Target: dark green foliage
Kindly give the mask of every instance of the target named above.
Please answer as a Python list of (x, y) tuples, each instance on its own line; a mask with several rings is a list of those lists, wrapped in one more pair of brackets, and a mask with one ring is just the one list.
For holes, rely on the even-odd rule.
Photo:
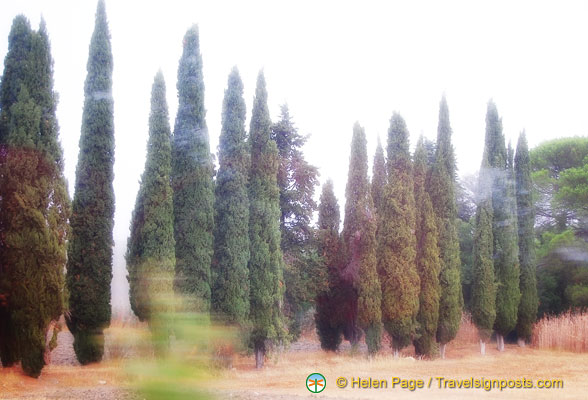
[(278, 150), (275, 141), (271, 139), (271, 123), (267, 101), (266, 85), (264, 76), (261, 71), (258, 76), (250, 128), (251, 168), (249, 184), (250, 218), (249, 226), (250, 248), (249, 270), (250, 274), (250, 319), (253, 325), (251, 340), (258, 357), (266, 352), (266, 341), (280, 340), (284, 337), (285, 329), (282, 308), (284, 290), (283, 269), (284, 262), (280, 246), (280, 228), (279, 189), (277, 183), (279, 160)]
[(388, 133), (388, 162), (387, 166), (389, 181), (385, 188), (380, 213), (381, 222), (378, 228), (378, 269), (382, 290), (382, 320), (385, 328), (392, 339), (392, 345), (395, 350), (399, 350), (410, 344), (417, 329), (416, 317), (419, 307), (420, 281), (416, 265), (415, 206), (412, 162), (409, 151), (409, 136), (404, 119), (397, 112), (391, 118)]
[(473, 274), (473, 267), (474, 259), (473, 254), (475, 222), (475, 215), (467, 222), (460, 219), (457, 220), (457, 226), (458, 230), (460, 251), (461, 269), (460, 279), (461, 279), (462, 292), (464, 304), (463, 305), (464, 309), (471, 313), (472, 309), (472, 296)]
[(244, 324), (247, 320), (249, 312), (249, 273), (248, 269), (249, 253), (249, 202), (247, 188), (250, 160), (250, 150), (245, 129), (246, 108), (243, 96), (243, 85), (236, 66), (229, 75), (227, 88), (224, 96), (222, 116), (222, 127), (219, 143), (219, 168), (216, 180), (215, 195), (215, 224), (213, 274), (215, 278), (212, 296), (212, 309), (221, 314), (229, 322)]
[(345, 273), (354, 274), (352, 281), (357, 293), (357, 323), (364, 331), (369, 354), (377, 353), (381, 345), (381, 303), (382, 293), (377, 270), (376, 247), (377, 249), (376, 235), (377, 221), (371, 196), (369, 183), (367, 175), (367, 144), (364, 129), (356, 123), (354, 127), (352, 146), (352, 154), (363, 155), (356, 158), (352, 155), (351, 159), (357, 161), (363, 161), (366, 165), (350, 165), (350, 172), (352, 167), (364, 172), (364, 176), (354, 175), (361, 183), (358, 187), (365, 191), (355, 191), (355, 202), (353, 206), (353, 212), (358, 225), (347, 243), (350, 260)]
[(286, 287), (285, 298), (286, 302), (285, 307), (286, 315), (289, 320), (289, 331), (293, 339), (297, 339), (301, 332), (301, 320), (305, 313), (312, 305), (316, 296), (318, 283), (322, 281), (317, 275), (322, 271), (314, 242), (314, 233), (310, 224), (317, 205), (313, 199), (315, 187), (318, 183), (318, 171), (316, 167), (311, 165), (305, 160), (302, 149), (308, 138), (299, 134), (291, 118), (287, 105), (282, 105), (280, 120), (272, 125), (272, 138), (277, 144), (279, 155), (279, 165), (277, 181), (280, 192), (280, 212), (281, 247), (284, 254), (284, 276)]
[(280, 189), (280, 207), (281, 215), (280, 219), (282, 236), (282, 248), (287, 251), (294, 247), (301, 247), (311, 238), (312, 234), (311, 224), (313, 213), (318, 207), (313, 199), (315, 188), (318, 184), (318, 169), (306, 162), (302, 149), (309, 137), (300, 135), (293, 122), (287, 105), (282, 105), (280, 120), (272, 125), (271, 137), (276, 143), (279, 154), (278, 185)]
[(588, 254), (588, 246), (583, 238), (579, 237), (571, 228), (559, 234), (546, 231), (541, 237), (541, 245), (537, 251), (538, 266), (537, 271), (537, 278), (539, 302), (539, 316), (541, 317), (547, 314), (557, 315), (570, 309), (588, 309), (588, 298), (580, 295), (588, 290), (588, 274), (586, 270), (586, 254)]
[(377, 214), (381, 205), (384, 194), (385, 187), (388, 181), (386, 169), (384, 154), (382, 146), (378, 136), (378, 142), (374, 159), (371, 184), (371, 193), (375, 211)]
[(439, 281), (440, 263), (438, 241), (438, 232), (436, 224), (436, 218), (429, 195), (426, 190), (426, 180), (428, 167), (427, 162), (427, 156), (423, 137), (421, 137), (416, 148), (414, 158), (414, 188), (416, 219), (416, 241), (417, 245), (416, 260), (417, 271), (420, 279), (419, 310), (416, 319), (419, 326), (417, 331), (418, 336), (414, 341), (416, 353), (420, 355), (432, 356), (437, 330), (440, 294), (441, 290)]
[(342, 265), (340, 290), (344, 301), (340, 304), (344, 322), (344, 337), (353, 344), (357, 343), (361, 336), (361, 331), (358, 325), (357, 316), (358, 288), (361, 259), (361, 253), (357, 251), (359, 247), (356, 242), (356, 237), (361, 231), (365, 217), (361, 211), (359, 204), (365, 204), (365, 198), (370, 189), (368, 177), (368, 168), (367, 147), (364, 129), (356, 122), (353, 129), (348, 176), (346, 188), (346, 198), (344, 224), (342, 235), (344, 254)]
[(153, 320), (158, 312), (165, 312), (160, 307), (173, 292), (173, 283), (175, 259), (175, 243), (173, 233), (173, 196), (170, 183), (171, 165), (171, 135), (166, 97), (166, 89), (163, 75), (160, 70), (155, 77), (151, 95), (151, 108), (149, 122), (149, 136), (145, 166), (132, 217), (126, 256), (130, 294), (131, 308), (141, 321), (148, 321), (153, 330)]
[(490, 338), (496, 317), (496, 289), (493, 256), (493, 232), (492, 228), (493, 212), (491, 191), (492, 179), (492, 171), (488, 165), (488, 156), (485, 151), (481, 168), (478, 187), (479, 197), (477, 208), (474, 236), (472, 280), (471, 309), (473, 321), (477, 328), (481, 339), (485, 341)]
[(520, 339), (530, 340), (533, 326), (537, 316), (538, 304), (536, 274), (536, 267), (534, 235), (534, 229), (535, 219), (533, 199), (533, 186), (531, 177), (530, 160), (526, 137), (524, 131), (519, 137), (514, 161), (515, 165), (516, 192), (520, 272), (520, 280), (519, 284), (521, 295), (518, 311), (517, 333)]
[(342, 340), (343, 320), (341, 305), (346, 300), (341, 297), (341, 281), (340, 272), (342, 244), (339, 235), (340, 213), (338, 204), (334, 192), (333, 181), (329, 180), (323, 185), (318, 212), (318, 223), (317, 242), (318, 252), (327, 274), (327, 286), (317, 294), (315, 321), (322, 349), (333, 351), (337, 350)]
[(63, 172), (62, 152), (58, 140), (58, 126), (55, 113), (57, 97), (53, 90), (53, 67), (48, 36), (43, 19), (38, 32), (32, 31), (26, 17), (16, 16), (9, 37), (9, 48), (5, 61), (5, 68), (1, 86), (0, 117), (0, 235), (2, 239), (0, 243), (0, 359), (5, 368), (19, 361), (28, 376), (38, 377), (45, 363), (45, 353), (51, 350), (47, 339), (50, 322), (59, 318), (63, 309), (64, 268), (66, 261), (67, 220), (70, 212), (70, 205)]
[(74, 346), (78, 360), (83, 364), (100, 361), (103, 354), (103, 329), (109, 325), (111, 315), (110, 298), (111, 291), (114, 202), (113, 178), (114, 148), (113, 100), (112, 95), (112, 74), (113, 64), (109, 32), (106, 16), (104, 2), (100, 0), (97, 7), (95, 26), (90, 45), (86, 79), (84, 89), (85, 97), (81, 131), (72, 216), (70, 220), (73, 235), (68, 248), (67, 282), (69, 293), (69, 316), (67, 320), (69, 329), (74, 335)]
[(176, 291), (185, 297), (186, 306), (191, 310), (208, 311), (210, 306), (211, 290), (211, 262), (213, 254), (213, 229), (214, 207), (213, 166), (205, 117), (204, 98), (204, 85), (202, 71), (202, 60), (199, 47), (199, 36), (197, 27), (193, 26), (186, 33), (183, 40), (183, 53), (179, 63), (177, 86), (179, 103), (174, 130), (172, 148), (172, 178), (176, 266), (175, 270), (176, 274), (175, 287)]
[(537, 220), (540, 230), (548, 230), (560, 233), (571, 226), (575, 227), (579, 225), (586, 229), (585, 222), (578, 224), (586, 215), (586, 191), (585, 181), (588, 158), (588, 138), (581, 137), (555, 139), (541, 144), (530, 151), (530, 159), (535, 197), (534, 202)]
[(454, 339), (460, 326), (462, 307), (462, 298), (460, 278), (460, 263), (458, 231), (456, 224), (457, 215), (456, 198), (456, 172), (454, 151), (451, 140), (452, 130), (450, 125), (448, 107), (444, 96), (440, 103), (435, 159), (429, 180), (429, 192), (435, 213), (437, 217), (437, 226), (439, 231), (438, 242), (441, 262), (441, 266), (439, 278), (441, 289), (437, 335), (437, 341), (443, 345)]
[(502, 123), (494, 103), (489, 101), (486, 119), (485, 155), (488, 164), (491, 182), (491, 192), (493, 212), (493, 251), (494, 269), (496, 284), (496, 318), (494, 328), (498, 334), (505, 336), (515, 328), (520, 297), (519, 282), (518, 242), (516, 216), (516, 202), (514, 190), (514, 172), (506, 150), (505, 141), (502, 131)]

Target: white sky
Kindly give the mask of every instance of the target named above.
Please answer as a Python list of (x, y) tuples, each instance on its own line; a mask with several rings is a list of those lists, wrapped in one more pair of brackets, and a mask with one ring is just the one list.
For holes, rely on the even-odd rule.
[[(280, 104), (287, 102), (299, 132), (312, 134), (305, 150), (308, 160), (320, 168), (321, 183), (332, 177), (342, 210), (353, 122), (357, 120), (366, 130), (371, 164), (378, 134), (385, 141), (391, 112), (399, 111), (407, 121), (413, 145), (420, 134), (435, 139), (440, 95), (447, 96), (460, 175), (477, 171), (482, 155), (487, 100), (493, 98), (503, 119), (504, 133), (514, 144), (521, 129), (526, 129), (530, 147), (556, 137), (588, 134), (588, 54), (586, 50), (588, 1), (305, 1), (217, 1), (176, 0), (154, 1), (106, 0), (106, 7), (113, 45), (116, 154), (114, 189), (116, 197), (113, 307), (128, 308), (126, 271), (124, 259), (131, 215), (145, 159), (151, 84), (158, 67), (165, 75), (172, 128), (177, 108), (176, 76), (183, 35), (192, 24), (199, 25), (205, 87), (205, 101), (212, 152), (216, 153), (220, 131), (222, 98), (230, 69), (237, 64), (244, 82), (248, 119), (250, 115), (257, 72), (263, 67), (266, 76), (272, 119), (278, 119)], [(83, 84), (97, 1), (53, 0), (0, 0), (0, 57), (4, 59), (12, 19), (21, 12), (28, 17), (35, 30), (43, 14), (52, 44), (61, 139), (65, 154), (65, 171), (73, 197), (83, 101)]]

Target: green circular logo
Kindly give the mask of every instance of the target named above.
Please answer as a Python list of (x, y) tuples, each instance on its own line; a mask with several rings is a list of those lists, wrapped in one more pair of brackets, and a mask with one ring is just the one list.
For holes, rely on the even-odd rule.
[(318, 373), (311, 373), (306, 379), (306, 386), (308, 390), (312, 393), (319, 393), (323, 391), (326, 387), (326, 380), (324, 376), (322, 374)]

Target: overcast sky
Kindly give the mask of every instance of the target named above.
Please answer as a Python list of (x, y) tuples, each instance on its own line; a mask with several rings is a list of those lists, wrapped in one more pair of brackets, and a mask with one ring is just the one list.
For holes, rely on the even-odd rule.
[[(131, 215), (145, 158), (151, 85), (156, 71), (161, 67), (166, 80), (172, 128), (177, 108), (176, 74), (185, 32), (193, 23), (199, 26), (205, 85), (205, 102), (212, 152), (216, 154), (221, 124), (222, 99), (230, 69), (237, 64), (243, 80), (249, 120), (257, 72), (263, 67), (266, 77), (272, 120), (278, 119), (280, 104), (287, 102), (299, 132), (312, 135), (305, 149), (308, 160), (319, 167), (321, 183), (332, 177), (341, 208), (343, 204), (353, 123), (357, 120), (366, 130), (371, 164), (378, 135), (385, 141), (391, 112), (399, 111), (407, 121), (413, 147), (420, 133), (433, 140), (436, 134), (439, 100), (444, 92), (447, 97), (460, 176), (478, 170), (482, 154), (487, 100), (493, 98), (503, 119), (504, 133), (514, 144), (520, 131), (526, 129), (530, 146), (555, 137), (588, 135), (588, 23), (588, 2), (584, 1), (306, 1), (218, 1), (177, 0), (151, 1), (105, 1), (112, 39), (114, 63), (113, 83), (116, 153), (114, 189), (116, 198), (113, 305), (116, 309), (129, 307), (124, 257)], [(61, 141), (65, 154), (65, 173), (73, 196), (89, 43), (94, 26), (96, 1), (64, 0), (1, 0), (0, 27), (0, 57), (4, 58), (12, 19), (22, 12), (36, 29), (43, 14), (52, 44)]]

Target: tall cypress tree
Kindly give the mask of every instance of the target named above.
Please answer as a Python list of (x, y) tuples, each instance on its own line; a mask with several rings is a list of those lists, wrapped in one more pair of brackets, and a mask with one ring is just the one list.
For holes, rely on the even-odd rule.
[(462, 296), (460, 277), (461, 264), (460, 260), (458, 232), (456, 222), (457, 215), (456, 196), (456, 171), (454, 151), (451, 140), (452, 130), (450, 124), (448, 106), (444, 96), (440, 103), (435, 162), (431, 171), (428, 187), (434, 211), (437, 217), (437, 225), (439, 232), (438, 242), (441, 262), (441, 268), (439, 278), (441, 289), (437, 335), (437, 340), (440, 344), (441, 358), (445, 357), (446, 344), (455, 338), (460, 325), (463, 301)]
[(283, 258), (280, 246), (280, 228), (279, 189), (277, 183), (279, 157), (276, 143), (271, 138), (271, 123), (267, 101), (266, 82), (262, 71), (258, 76), (250, 128), (251, 166), (249, 185), (250, 217), (249, 227), (250, 247), (249, 269), (250, 273), (250, 319), (253, 325), (251, 340), (254, 348), (257, 368), (262, 368), (266, 349), (266, 342), (282, 339), (285, 331), (282, 309), (282, 301), (284, 292), (283, 269)]
[(472, 319), (478, 330), (480, 341), (480, 354), (485, 355), (485, 343), (491, 336), (496, 316), (496, 289), (493, 258), (493, 233), (492, 229), (493, 213), (491, 190), (492, 180), (492, 174), (488, 162), (488, 154), (485, 149), (478, 182), (478, 199), (477, 203), (473, 250), (474, 256), (474, 261), (472, 275)]
[(394, 113), (391, 119), (388, 134), (388, 162), (387, 166), (389, 181), (386, 187), (381, 209), (381, 222), (378, 233), (378, 251), (379, 255), (378, 268), (382, 290), (382, 318), (385, 328), (392, 339), (392, 346), (397, 357), (399, 351), (410, 344), (416, 329), (416, 317), (419, 307), (420, 280), (416, 268), (415, 205), (413, 178), (413, 168), (409, 148), (409, 135), (404, 120), (399, 113)]
[[(357, 122), (354, 127), (352, 143), (352, 153), (350, 165), (350, 177), (355, 170), (353, 175), (356, 186), (348, 187), (348, 193), (353, 191), (353, 200), (348, 198), (347, 201), (353, 201), (346, 217), (345, 233), (347, 237), (349, 262), (344, 272), (357, 292), (357, 318), (358, 324), (364, 331), (369, 354), (374, 354), (379, 350), (381, 342), (381, 289), (377, 271), (376, 247), (377, 245), (375, 236), (377, 223), (370, 191), (370, 187), (367, 172), (367, 143), (364, 130)], [(346, 221), (355, 221), (354, 231)]]
[(416, 319), (419, 325), (417, 337), (414, 341), (416, 353), (420, 355), (432, 356), (437, 329), (439, 306), (439, 299), (441, 290), (439, 281), (440, 263), (438, 243), (438, 232), (436, 224), (436, 218), (429, 195), (426, 190), (426, 180), (428, 168), (424, 138), (421, 136), (415, 150), (414, 161), (414, 187), (416, 218), (416, 240), (417, 244), (416, 263), (417, 269), (420, 279), (419, 310)]
[(517, 209), (518, 224), (520, 274), (520, 280), (519, 284), (521, 295), (518, 311), (517, 333), (519, 338), (519, 344), (524, 345), (525, 341), (530, 339), (533, 325), (536, 319), (538, 307), (537, 287), (535, 265), (534, 226), (535, 220), (534, 207), (532, 195), (533, 185), (531, 175), (529, 152), (525, 132), (522, 132), (519, 137), (514, 161), (515, 167)]
[(247, 188), (250, 160), (250, 150), (245, 129), (246, 108), (243, 96), (243, 84), (236, 66), (230, 73), (223, 103), (221, 135), (219, 141), (219, 168), (216, 181), (215, 194), (215, 224), (213, 274), (215, 278), (212, 296), (212, 309), (222, 314), (227, 321), (242, 324), (246, 322), (249, 312), (249, 273), (248, 268), (249, 254), (249, 202)]
[(111, 293), (114, 202), (113, 178), (114, 150), (114, 136), (112, 82), (112, 74), (113, 64), (109, 31), (106, 16), (104, 1), (99, 0), (97, 8), (94, 32), (91, 39), (84, 92), (85, 97), (83, 113), (72, 215), (70, 222), (72, 230), (72, 239), (69, 244), (68, 254), (67, 282), (69, 293), (69, 316), (67, 320), (69, 330), (74, 334), (74, 349), (80, 363), (85, 364), (102, 360), (104, 344), (103, 330), (109, 325), (111, 315), (110, 298)]
[(360, 235), (365, 218), (360, 210), (361, 204), (366, 205), (365, 198), (370, 189), (368, 177), (368, 163), (366, 138), (362, 127), (356, 122), (353, 128), (353, 133), (346, 190), (346, 198), (344, 224), (342, 235), (344, 254), (343, 267), (341, 273), (342, 279), (340, 289), (343, 295), (343, 300), (341, 307), (344, 320), (344, 337), (354, 345), (360, 340), (361, 334), (357, 319), (358, 286), (361, 261), (361, 255), (359, 243), (355, 238)]
[(322, 349), (330, 351), (337, 351), (342, 339), (343, 321), (340, 307), (344, 299), (341, 298), (341, 286), (340, 267), (342, 259), (341, 255), (342, 245), (339, 234), (340, 216), (339, 207), (334, 192), (332, 180), (328, 180), (323, 186), (318, 211), (318, 221), (317, 244), (319, 254), (327, 273), (328, 286), (317, 294), (316, 303), (315, 323)]
[(517, 320), (518, 304), (520, 299), (519, 278), (518, 243), (516, 217), (516, 205), (513, 181), (512, 177), (513, 173), (509, 161), (502, 129), (502, 123), (494, 103), (489, 101), (486, 119), (486, 131), (485, 144), (488, 157), (488, 162), (492, 176), (493, 238), (493, 253), (495, 277), (497, 285), (496, 300), (496, 317), (494, 328), (497, 334), (497, 344), (500, 351), (504, 348), (503, 337), (515, 328)]
[(383, 148), (379, 136), (374, 159), (372, 173), (371, 188), (371, 192), (373, 203), (376, 213), (378, 213), (381, 206), (384, 190), (388, 180)]
[(9, 37), (9, 49), (5, 61), (5, 69), (1, 87), (0, 116), (0, 213), (0, 330), (0, 359), (5, 367), (20, 361), (24, 371), (28, 376), (39, 377), (51, 348), (46, 342), (50, 322), (59, 318), (63, 308), (64, 269), (66, 258), (67, 219), (69, 215), (69, 199), (63, 175), (63, 162), (62, 151), (58, 141), (58, 126), (55, 113), (57, 100), (53, 88), (53, 64), (47, 32), (43, 19), (38, 32), (32, 31), (26, 17), (16, 16)]
[(202, 70), (202, 59), (200, 53), (198, 27), (192, 26), (185, 35), (183, 42), (183, 53), (179, 63), (177, 85), (179, 103), (174, 130), (172, 148), (172, 179), (174, 215), (174, 233), (176, 244), (176, 273), (175, 290), (184, 296), (188, 309), (208, 312), (210, 306), (211, 290), (211, 262), (213, 254), (213, 227), (214, 207), (213, 166), (205, 117), (204, 98), (204, 86)]
[[(151, 95), (151, 108), (149, 122), (149, 136), (145, 166), (132, 217), (126, 257), (129, 276), (131, 308), (141, 321), (148, 321), (154, 334), (165, 334), (158, 329), (158, 314), (166, 311), (165, 303), (173, 291), (173, 283), (175, 260), (175, 243), (173, 233), (173, 195), (170, 182), (171, 166), (171, 135), (166, 97), (166, 89), (163, 75), (160, 70), (155, 76)], [(161, 336), (162, 345), (167, 342), (166, 336)]]

